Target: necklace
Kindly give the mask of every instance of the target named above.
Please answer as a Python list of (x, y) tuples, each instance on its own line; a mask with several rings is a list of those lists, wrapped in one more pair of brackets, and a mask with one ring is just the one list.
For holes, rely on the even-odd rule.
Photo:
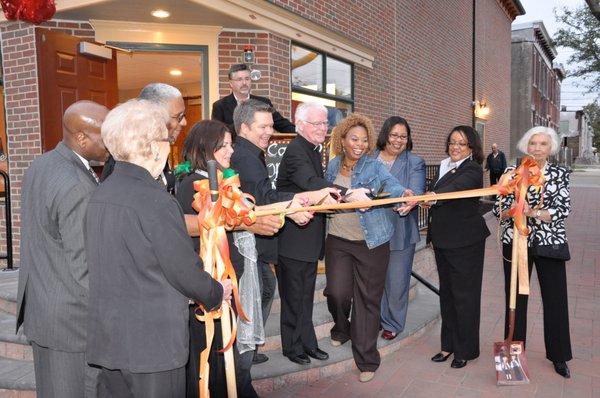
[(353, 171), (355, 165), (350, 166), (346, 164), (346, 163), (342, 161), (341, 163), (342, 167), (345, 171), (351, 171), (349, 172)]

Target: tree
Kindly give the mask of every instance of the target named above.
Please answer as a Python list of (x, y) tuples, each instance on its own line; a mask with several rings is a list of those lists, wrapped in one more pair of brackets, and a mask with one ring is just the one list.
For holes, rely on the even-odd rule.
[(592, 102), (584, 107), (583, 110), (590, 119), (592, 129), (594, 133), (593, 144), (594, 148), (600, 149), (600, 105), (596, 102)]
[(570, 76), (581, 77), (591, 93), (600, 90), (600, 22), (592, 13), (586, 5), (583, 5), (575, 10), (571, 10), (565, 7), (561, 10), (556, 12), (556, 19), (562, 26), (556, 33), (554, 37), (554, 43), (556, 46), (569, 48), (575, 51), (569, 58), (567, 63), (575, 69), (568, 71)]

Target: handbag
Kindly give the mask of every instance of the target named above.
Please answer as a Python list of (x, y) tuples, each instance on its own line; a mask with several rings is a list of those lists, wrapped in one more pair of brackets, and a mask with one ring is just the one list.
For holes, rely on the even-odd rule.
[(570, 253), (568, 243), (561, 243), (557, 244), (543, 245), (538, 244), (534, 245), (533, 250), (533, 255), (537, 257), (547, 258), (566, 261), (570, 260)]

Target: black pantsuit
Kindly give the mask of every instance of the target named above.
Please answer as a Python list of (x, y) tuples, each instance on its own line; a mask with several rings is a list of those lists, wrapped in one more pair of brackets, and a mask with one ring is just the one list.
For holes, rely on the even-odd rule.
[(485, 244), (484, 240), (468, 246), (451, 249), (434, 249), (440, 284), (440, 303), (442, 320), (441, 337), (441, 350), (448, 352), (454, 352), (455, 358), (469, 360), (479, 357), (479, 333), (481, 292)]
[(326, 239), (325, 254), (327, 285), (325, 293), (329, 310), (334, 320), (334, 325), (331, 331), (331, 339), (343, 342), (351, 338), (353, 355), (358, 368), (363, 372), (370, 371), (376, 371), (380, 363), (380, 355), (377, 349), (377, 336), (379, 331), (381, 298), (383, 294), (390, 252), (388, 242), (369, 250), (365, 241), (350, 241), (329, 234)]
[[(572, 355), (569, 328), (568, 303), (565, 262), (561, 260), (537, 257), (529, 250), (528, 255), (529, 277), (535, 264), (539, 282), (544, 311), (544, 335), (546, 354), (546, 358), (554, 362), (565, 362), (572, 359)], [(518, 294), (516, 303), (514, 340), (526, 341), (528, 295), (522, 295)], [(505, 338), (508, 334), (508, 304), (509, 296), (511, 263), (507, 259), (511, 259), (512, 245), (503, 244), (506, 307), (505, 322)]]
[(279, 261), (276, 271), (281, 301), (281, 332), (283, 355), (290, 357), (300, 355), (307, 351), (313, 351), (318, 347), (312, 319), (313, 311), (313, 303), (316, 280), (317, 262), (308, 262), (293, 259), (279, 255)]
[[(469, 360), (479, 357), (480, 301), (484, 258), (485, 240), (490, 233), (483, 218), (479, 213), (479, 202), (477, 198), (468, 198), (439, 201), (431, 207), (429, 217), (428, 240), (433, 244), (440, 281), (440, 303), (442, 320), (441, 343), (441, 351), (454, 352), (454, 360)], [(433, 191), (439, 193), (459, 191), (483, 187), (483, 171), (480, 165), (474, 160), (467, 158), (446, 173), (436, 182)]]

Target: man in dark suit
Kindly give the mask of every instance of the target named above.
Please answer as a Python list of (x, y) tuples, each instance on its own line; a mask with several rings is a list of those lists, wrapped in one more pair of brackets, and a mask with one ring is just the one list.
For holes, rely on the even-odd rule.
[[(273, 108), (273, 104), (268, 98), (257, 96), (250, 94), (252, 81), (250, 77), (250, 68), (245, 64), (235, 64), (231, 66), (228, 74), (230, 86), (232, 93), (213, 103), (211, 119), (219, 120), (227, 125), (232, 133), (236, 134), (236, 127), (233, 121), (233, 114), (235, 109), (238, 104), (251, 98), (263, 102)], [(280, 113), (273, 109), (272, 111), (273, 126), (275, 130), (281, 133), (295, 133), (295, 126), (287, 119), (283, 117)]]
[[(165, 107), (169, 115), (169, 121), (167, 125), (169, 132), (169, 138), (171, 144), (175, 142), (183, 127), (187, 125), (187, 121), (185, 115), (185, 104), (181, 92), (176, 88), (167, 84), (161, 83), (150, 83), (143, 88), (137, 97)], [(174, 194), (175, 178), (167, 161), (160, 178), (166, 186), (168, 193)], [(104, 181), (112, 172), (114, 167), (115, 161), (111, 155), (104, 165), (101, 180)]]
[(506, 159), (504, 153), (498, 149), (498, 144), (493, 142), (492, 147), (492, 151), (487, 157), (486, 162), (485, 169), (489, 171), (490, 184), (492, 185), (496, 184), (500, 177), (504, 172), (507, 166)]
[(100, 127), (108, 111), (107, 107), (88, 101), (79, 101), (68, 107), (63, 116), (63, 139), (55, 148), (36, 159), (25, 173), (22, 189), (22, 217), (21, 260), (19, 273), (17, 329), (23, 323), (24, 333), (31, 342), (33, 351), (37, 395), (41, 397), (78, 398), (95, 395), (95, 387), (98, 371), (86, 365), (85, 357), (86, 343), (86, 319), (88, 311), (88, 268), (84, 246), (84, 218), (89, 199), (98, 184), (98, 178), (89, 166), (89, 161), (106, 161), (108, 154), (100, 136)]
[[(300, 364), (310, 364), (310, 357), (320, 360), (328, 359), (328, 354), (318, 348), (312, 317), (313, 303), (318, 259), (324, 257), (325, 217), (318, 212), (308, 224), (301, 226), (287, 222), (280, 232), (278, 240), (278, 261), (276, 271), (281, 302), (281, 315), (280, 322), (283, 354), (293, 362)], [(333, 186), (323, 178), (323, 169), (321, 161), (321, 145), (324, 141), (327, 133), (327, 110), (324, 106), (314, 103), (303, 103), (296, 110), (297, 135), (288, 145), (278, 169), (277, 189), (281, 191), (294, 192), (312, 191)], [(328, 195), (324, 202), (336, 202)]]
[[(287, 200), (295, 200), (294, 206), (298, 206), (301, 202), (309, 204), (318, 201), (326, 192), (316, 191), (299, 193), (283, 192), (273, 189), (268, 174), (265, 161), (265, 151), (269, 144), (269, 140), (273, 132), (272, 108), (263, 102), (251, 99), (241, 103), (234, 112), (234, 119), (239, 135), (236, 139), (236, 147), (231, 159), (231, 167), (239, 173), (242, 191), (254, 196), (257, 205), (266, 205)], [(277, 240), (275, 236), (268, 237), (256, 235), (256, 242), (258, 257), (257, 266), (261, 291), (263, 323), (267, 322), (276, 286), (276, 280), (269, 263), (277, 264)], [(313, 216), (307, 212), (298, 212), (287, 216), (299, 225), (305, 225)], [(264, 362), (269, 359), (263, 354), (256, 354), (254, 363)]]

